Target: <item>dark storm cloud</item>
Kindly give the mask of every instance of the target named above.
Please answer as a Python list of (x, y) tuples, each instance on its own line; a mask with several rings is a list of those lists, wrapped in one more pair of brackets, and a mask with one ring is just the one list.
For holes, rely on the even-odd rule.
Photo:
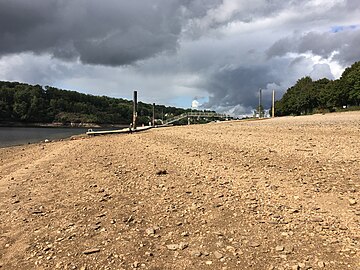
[(218, 3), (218, 1), (211, 1), (203, 6), (201, 4), (205, 1), (155, 0), (149, 1), (107, 0), (103, 1), (89, 0), (75, 0), (71, 1), (51, 0), (44, 1), (40, 0), (1, 0), (0, 5), (0, 56), (13, 53), (27, 52), (42, 53), (49, 53), (58, 58), (70, 58), (79, 57), (82, 62), (86, 63), (116, 66), (130, 64), (136, 61), (148, 58), (165, 51), (175, 50), (181, 33), (182, 27), (187, 17), (204, 14), (206, 8)]
[[(149, 97), (164, 100), (183, 100), (187, 97), (199, 95), (208, 97), (207, 108), (219, 108), (238, 113), (257, 107), (259, 88), (275, 89), (279, 95), (303, 76), (311, 76), (315, 78), (339, 76), (341, 69), (360, 58), (360, 29), (352, 26), (359, 24), (358, 14), (360, 6), (358, 0), (294, 0), (290, 1), (274, 0), (80, 0), (0, 0), (0, 77), (31, 82), (44, 82), (48, 84), (63, 85), (70, 89), (90, 89), (95, 93), (121, 96), (125, 93), (123, 89), (143, 89)], [(269, 106), (270, 96), (264, 90), (264, 105)]]
[(270, 58), (276, 56), (283, 56), (288, 53), (302, 53), (311, 52), (315, 55), (318, 55), (324, 58), (329, 58), (334, 53), (336, 53), (334, 59), (344, 65), (348, 65), (360, 59), (360, 28), (351, 29), (351, 28), (344, 31), (336, 32), (327, 32), (323, 33), (315, 32), (310, 32), (303, 35), (294, 35), (279, 40), (272, 45), (267, 51), (267, 56)]
[[(210, 94), (210, 98), (208, 103), (203, 105), (206, 107), (213, 107), (220, 106), (231, 107), (240, 104), (246, 107), (256, 106), (258, 102), (258, 91), (260, 88), (265, 89), (268, 83), (277, 81), (277, 80), (269, 67), (265, 66), (259, 66), (257, 67), (239, 67), (235, 69), (228, 70), (223, 70), (209, 77), (205, 87)], [(269, 103), (269, 100), (264, 100), (265, 104)]]

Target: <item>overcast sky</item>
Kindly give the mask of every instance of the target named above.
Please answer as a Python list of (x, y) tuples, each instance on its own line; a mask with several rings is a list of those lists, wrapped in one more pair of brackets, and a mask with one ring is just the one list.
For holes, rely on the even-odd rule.
[(0, 0), (0, 80), (6, 80), (53, 86), (96, 95), (104, 95), (131, 99), (133, 90), (137, 90), (141, 101), (189, 108), (202, 103), (202, 107), (238, 115), (248, 114), (257, 104), (259, 87), (263, 89), (265, 108), (270, 106), (271, 89), (275, 89), (278, 98), (301, 77), (310, 76), (314, 79), (326, 77), (330, 79), (338, 78), (345, 67), (360, 59), (360, 1), (354, 0), (155, 0)]

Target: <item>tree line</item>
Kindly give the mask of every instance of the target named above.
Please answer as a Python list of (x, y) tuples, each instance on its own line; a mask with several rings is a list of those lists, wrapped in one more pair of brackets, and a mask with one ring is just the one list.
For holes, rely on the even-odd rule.
[(332, 112), (340, 109), (347, 108), (360, 109), (360, 62), (356, 62), (350, 67), (346, 68), (339, 79), (335, 80), (329, 80), (325, 78), (314, 81), (309, 77), (305, 77), (298, 80), (295, 85), (289, 88), (280, 100), (275, 102), (275, 116), (298, 115), (315, 113), (320, 112)]
[[(0, 122), (5, 123), (10, 123), (14, 122), (27, 124), (36, 123), (52, 123), (56, 122), (65, 125), (72, 123), (118, 124), (129, 124), (132, 120), (132, 101), (119, 98), (112, 98), (104, 96), (97, 96), (81, 93), (74, 91), (64, 90), (49, 86), (43, 87), (39, 85), (31, 85), (23, 83), (0, 81)], [(181, 114), (189, 110), (161, 105), (155, 105), (155, 118), (160, 119)], [(151, 120), (152, 114), (152, 104), (138, 102), (138, 124), (147, 124)]]

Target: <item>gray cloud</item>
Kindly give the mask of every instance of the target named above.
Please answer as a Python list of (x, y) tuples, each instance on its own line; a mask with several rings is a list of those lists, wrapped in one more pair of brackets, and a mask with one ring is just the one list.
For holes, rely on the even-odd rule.
[[(226, 69), (216, 73), (209, 77), (209, 79), (204, 86), (210, 94), (210, 98), (208, 103), (203, 105), (206, 107), (216, 107), (218, 106), (233, 107), (240, 104), (246, 107), (257, 105), (258, 97), (258, 91), (260, 88), (265, 89), (269, 82), (279, 83), (273, 74), (272, 75), (268, 66), (257, 66), (255, 67), (238, 67), (234, 69)], [(264, 100), (265, 103), (269, 103), (268, 100)]]
[(161, 52), (176, 49), (178, 39), (181, 32), (183, 20), (186, 16), (186, 8), (181, 1), (158, 0), (148, 1), (127, 1), (107, 0), (100, 3), (95, 0), (86, 1), (82, 0), (65, 1), (55, 0), (44, 1), (40, 0), (27, 1), (21, 0), (5, 0), (0, 2), (0, 55), (29, 51), (37, 53), (49, 52), (56, 57), (68, 58), (79, 57), (84, 63), (108, 65), (123, 65), (130, 64), (138, 60), (149, 58)]
[(311, 32), (301, 35), (296, 34), (276, 41), (266, 52), (269, 58), (276, 56), (283, 56), (289, 53), (305, 53), (310, 52), (324, 58), (329, 58), (333, 53), (337, 53), (334, 58), (342, 64), (347, 66), (360, 58), (360, 48), (358, 45), (360, 41), (360, 29), (348, 30), (337, 32), (330, 32), (330, 28), (328, 32)]
[(310, 77), (314, 80), (318, 80), (323, 78), (334, 79), (334, 77), (332, 73), (331, 72), (330, 66), (327, 64), (315, 64), (313, 67), (313, 69), (310, 74)]
[[(0, 5), (0, 79), (6, 79), (45, 84), (96, 94), (120, 97), (131, 97), (131, 91), (137, 88), (144, 101), (184, 106), (189, 106), (194, 96), (201, 96), (208, 100), (204, 107), (242, 115), (258, 105), (258, 88), (264, 88), (264, 105), (270, 106), (271, 90), (276, 89), (278, 99), (285, 90), (303, 76), (335, 78), (344, 67), (360, 59), (360, 29), (347, 26), (360, 24), (358, 17), (360, 5), (357, 0), (295, 0), (291, 1), (273, 0), (162, 0), (141, 1), (109, 0), (74, 0), (70, 1), (56, 0), (1, 0)], [(176, 104), (180, 100), (187, 100), (181, 104)]]

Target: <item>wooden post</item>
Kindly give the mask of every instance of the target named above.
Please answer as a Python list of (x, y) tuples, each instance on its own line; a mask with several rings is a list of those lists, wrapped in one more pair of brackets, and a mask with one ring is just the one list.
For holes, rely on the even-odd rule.
[(273, 90), (272, 97), (272, 116), (274, 119), (275, 115), (275, 90)]
[(132, 125), (133, 129), (136, 129), (136, 125), (137, 113), (137, 91), (134, 91), (133, 98), (133, 121)]
[(262, 96), (262, 90), (260, 87), (259, 92), (259, 106), (258, 110), (259, 114), (259, 120), (261, 117), (261, 110)]
[(152, 114), (152, 126), (155, 126), (155, 103), (153, 103)]

